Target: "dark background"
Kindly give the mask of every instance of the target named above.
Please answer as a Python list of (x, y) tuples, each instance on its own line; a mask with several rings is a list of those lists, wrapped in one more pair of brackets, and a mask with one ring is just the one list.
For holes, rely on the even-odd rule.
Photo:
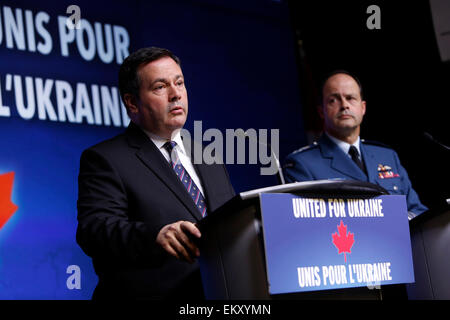
[[(449, 151), (426, 139), (423, 133), (427, 132), (446, 145), (450, 144), (448, 129), (448, 95), (450, 79), (450, 64), (441, 61), (435, 35), (429, 2), (425, 0), (409, 2), (399, 1), (288, 1), (291, 20), (298, 42), (297, 53), (300, 81), (303, 93), (302, 98), (306, 131), (310, 140), (321, 131), (321, 122), (316, 112), (320, 82), (325, 75), (334, 69), (345, 69), (356, 74), (362, 82), (367, 109), (360, 136), (368, 140), (377, 140), (390, 146), (398, 152), (402, 164), (407, 170), (413, 185), (424, 204), (430, 207), (445, 204), (445, 199), (450, 197), (449, 186)], [(381, 29), (368, 30), (365, 23), (370, 15), (366, 13), (367, 7), (374, 4), (381, 8)]]

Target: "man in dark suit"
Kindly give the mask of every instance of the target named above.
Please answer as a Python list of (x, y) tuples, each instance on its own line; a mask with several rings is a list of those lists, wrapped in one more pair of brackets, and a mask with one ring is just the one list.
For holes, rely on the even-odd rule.
[(233, 197), (234, 193), (224, 164), (193, 164), (190, 152), (181, 138), (180, 131), (186, 121), (188, 110), (187, 94), (179, 59), (166, 49), (152, 47), (138, 50), (125, 59), (119, 71), (119, 89), (131, 121), (130, 125), (124, 133), (85, 150), (81, 156), (79, 179), (77, 242), (87, 255), (92, 257), (95, 270), (100, 279), (92, 298), (136, 299), (203, 298), (203, 294), (199, 268), (196, 258), (200, 253), (194, 241), (202, 236), (195, 223)]
[(360, 128), (366, 109), (366, 103), (362, 97), (362, 88), (358, 79), (346, 71), (336, 71), (326, 78), (322, 88), (322, 105), (318, 110), (324, 121), (324, 133), (319, 140), (312, 145), (300, 149), (292, 153), (286, 158), (285, 169), (286, 180), (290, 182), (329, 179), (345, 179), (367, 181), (382, 186), (391, 194), (402, 194), (406, 196), (408, 210), (418, 215), (428, 209), (421, 203), (417, 194), (412, 186), (407, 173), (402, 165), (396, 152), (390, 148), (378, 142), (370, 142), (360, 139)]

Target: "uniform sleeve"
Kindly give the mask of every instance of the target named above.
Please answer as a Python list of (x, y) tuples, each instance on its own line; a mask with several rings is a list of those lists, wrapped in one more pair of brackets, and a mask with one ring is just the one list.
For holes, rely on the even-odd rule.
[(81, 155), (78, 183), (78, 199), (77, 203), (78, 215), (78, 224), (76, 236), (77, 242), (87, 255), (96, 258), (113, 263), (132, 265), (148, 265), (159, 264), (164, 257), (162, 249), (155, 242), (159, 227), (152, 230), (150, 226), (143, 222), (129, 221), (129, 209), (126, 191), (118, 174), (108, 160), (96, 151), (88, 150)]
[(402, 193), (406, 195), (407, 205), (408, 211), (418, 214), (420, 214), (429, 209), (421, 203), (418, 195), (413, 188), (411, 183), (407, 172), (405, 168), (401, 165), (400, 160), (396, 152), (393, 150), (394, 154), (395, 162), (397, 166), (399, 174), (402, 180)]
[(295, 154), (291, 154), (286, 158), (284, 166), (283, 165), (284, 171), (284, 176), (286, 181), (290, 183), (293, 182), (298, 182), (315, 180), (312, 175), (310, 171), (305, 167), (299, 157), (296, 157)]

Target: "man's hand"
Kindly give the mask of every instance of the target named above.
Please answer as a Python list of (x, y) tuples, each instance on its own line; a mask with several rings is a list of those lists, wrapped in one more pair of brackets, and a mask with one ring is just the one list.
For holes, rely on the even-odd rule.
[(178, 222), (164, 226), (157, 235), (156, 242), (166, 251), (171, 255), (181, 260), (185, 260), (193, 264), (195, 258), (200, 255), (199, 249), (194, 243), (191, 238), (193, 237), (200, 238), (201, 234), (198, 228), (193, 223), (186, 221), (178, 221)]

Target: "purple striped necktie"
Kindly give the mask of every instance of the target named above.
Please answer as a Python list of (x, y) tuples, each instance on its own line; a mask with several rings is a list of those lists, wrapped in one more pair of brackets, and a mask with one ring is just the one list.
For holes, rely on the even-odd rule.
[(203, 217), (205, 217), (207, 214), (205, 199), (200, 190), (197, 186), (184, 167), (181, 162), (174, 147), (178, 144), (174, 141), (170, 141), (165, 143), (163, 147), (169, 152), (170, 158), (170, 163), (173, 169), (183, 184)]

